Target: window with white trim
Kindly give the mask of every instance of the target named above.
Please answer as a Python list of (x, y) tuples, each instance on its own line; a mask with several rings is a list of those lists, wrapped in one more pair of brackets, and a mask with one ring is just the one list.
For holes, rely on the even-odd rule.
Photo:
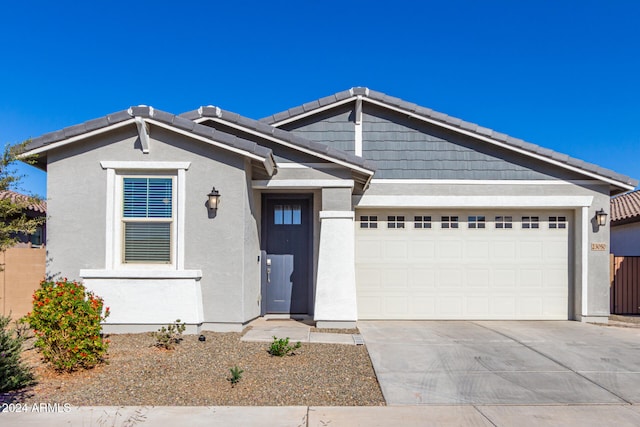
[(468, 228), (471, 229), (484, 229), (485, 227), (485, 216), (468, 216)]
[(378, 227), (377, 220), (378, 222), (378, 217), (375, 215), (364, 215), (360, 216), (360, 228), (363, 229), (377, 229)]
[(405, 217), (403, 216), (388, 216), (387, 221), (387, 228), (392, 229), (401, 229), (405, 228)]
[(431, 224), (431, 216), (414, 216), (414, 228), (417, 229), (431, 229), (432, 225)]
[(170, 176), (151, 177), (147, 176), (122, 176), (122, 263), (127, 264), (131, 263), (168, 264), (172, 263), (172, 234), (175, 210), (174, 205), (174, 178)]
[(521, 221), (522, 225), (522, 229), (538, 229), (539, 227), (539, 217), (537, 216), (523, 216)]
[(459, 216), (442, 216), (441, 219), (441, 228), (444, 229), (455, 229), (459, 228), (458, 217)]
[(550, 216), (549, 219), (549, 229), (566, 229), (567, 227), (567, 220), (566, 216)]
[(496, 216), (495, 219), (495, 228), (498, 229), (512, 229), (512, 216)]

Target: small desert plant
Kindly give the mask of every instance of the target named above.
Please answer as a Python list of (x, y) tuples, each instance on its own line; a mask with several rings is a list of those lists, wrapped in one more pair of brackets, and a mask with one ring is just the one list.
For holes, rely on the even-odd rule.
[(233, 366), (235, 367), (229, 369), (230, 373), (230, 377), (227, 379), (231, 382), (232, 386), (233, 386), (238, 383), (241, 379), (244, 371), (236, 366)]
[(101, 336), (101, 323), (110, 314), (107, 306), (103, 313), (103, 299), (95, 295), (78, 282), (62, 279), (57, 281), (42, 281), (40, 287), (33, 295), (33, 310), (24, 317), (24, 321), (28, 323), (33, 330), (37, 339), (34, 345), (40, 349), (45, 360), (53, 365), (56, 370), (71, 371), (80, 368), (91, 368), (103, 361), (107, 351), (109, 342)]
[(294, 345), (289, 345), (289, 337), (283, 338), (278, 338), (275, 336), (273, 336), (273, 341), (270, 346), (269, 353), (274, 356), (282, 357), (289, 354), (294, 354), (293, 352), (301, 347), (301, 343), (299, 341)]
[(19, 332), (17, 328), (12, 330), (8, 328), (10, 321), (10, 317), (0, 315), (0, 392), (4, 392), (19, 389), (34, 383), (34, 377), (30, 367), (24, 364), (21, 359), (22, 345), (25, 338)]
[(165, 349), (170, 350), (174, 349), (176, 345), (182, 341), (182, 334), (186, 328), (186, 323), (180, 323), (180, 319), (177, 319), (174, 324), (170, 324), (166, 327), (162, 327), (156, 332), (152, 333), (156, 341), (155, 346), (161, 348)]

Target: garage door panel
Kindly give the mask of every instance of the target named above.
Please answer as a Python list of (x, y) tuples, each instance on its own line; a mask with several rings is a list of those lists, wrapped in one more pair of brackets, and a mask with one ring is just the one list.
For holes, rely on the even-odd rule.
[(409, 274), (409, 288), (416, 290), (425, 289), (431, 289), (435, 288), (436, 281), (435, 276), (435, 272), (433, 268), (430, 269), (419, 267), (412, 265), (409, 269), (408, 276)]
[(545, 242), (544, 249), (544, 257), (545, 261), (560, 263), (567, 260), (568, 250), (567, 243), (566, 239), (558, 241), (551, 241)]
[(442, 318), (459, 318), (463, 316), (462, 307), (462, 298), (454, 296), (450, 297), (443, 296), (436, 299), (437, 303), (436, 308), (436, 314)]
[(459, 260), (463, 253), (463, 242), (459, 240), (445, 240), (437, 242), (437, 257), (444, 260), (449, 259)]
[(420, 313), (423, 319), (429, 319), (435, 317), (436, 309), (435, 311), (436, 304), (436, 300), (435, 296), (415, 296), (411, 298), (408, 312), (405, 318), (413, 318), (411, 313)]
[(525, 269), (521, 269), (519, 272), (519, 278), (517, 283), (521, 289), (542, 288), (544, 285), (543, 274), (543, 270), (539, 269), (534, 269), (529, 268)]
[(488, 296), (467, 296), (465, 299), (465, 314), (471, 317), (482, 318), (489, 316), (489, 302), (490, 300)]
[[(511, 260), (515, 260), (517, 252), (516, 248), (517, 242), (513, 241), (500, 240), (496, 240), (491, 243), (490, 250), (490, 257), (493, 259), (499, 259), (504, 261)], [(500, 235), (497, 239), (503, 239)]]
[(463, 281), (463, 272), (459, 268), (457, 269), (453, 267), (448, 268), (444, 267), (438, 270), (437, 275), (437, 287), (446, 289), (457, 288), (462, 287)]
[(534, 263), (540, 263), (543, 259), (543, 243), (540, 241), (532, 241), (528, 240), (519, 242), (518, 249), (518, 257), (521, 262)]
[(356, 263), (361, 262), (368, 264), (375, 262), (380, 262), (382, 259), (382, 243), (377, 236), (375, 238), (369, 237), (363, 237), (361, 236), (359, 240), (359, 244), (356, 249)]
[(358, 272), (358, 280), (360, 284), (362, 289), (371, 289), (376, 290), (382, 288), (382, 279), (379, 268), (373, 267), (361, 267)]
[(489, 241), (476, 241), (470, 240), (464, 245), (465, 249), (464, 254), (465, 258), (471, 260), (489, 260)]
[(390, 239), (387, 239), (382, 246), (382, 253), (383, 259), (382, 261), (386, 263), (393, 260), (406, 261), (408, 253), (408, 240)]
[(517, 312), (516, 308), (517, 302), (516, 298), (513, 296), (493, 296), (490, 301), (490, 313), (497, 318), (515, 318)]
[(433, 259), (435, 255), (435, 242), (431, 240), (425, 240), (419, 237), (414, 240), (409, 240), (408, 261), (412, 262), (419, 261), (427, 262)]
[(400, 289), (405, 290), (408, 286), (408, 278), (409, 272), (407, 269), (394, 267), (389, 266), (381, 271), (380, 270), (380, 274), (382, 278), (382, 287), (387, 290)]
[[(497, 214), (485, 213), (486, 227), (482, 229), (471, 229), (466, 222), (467, 212), (446, 212), (450, 216), (459, 216), (459, 229), (442, 229), (439, 223), (440, 213), (420, 211), (414, 215), (432, 216), (432, 228), (415, 228), (412, 221), (414, 212), (395, 212), (388, 215), (405, 215), (405, 228), (388, 229), (386, 223), (381, 221), (376, 229), (360, 230), (356, 221), (356, 265), (359, 319), (568, 319), (569, 239), (570, 222), (562, 229), (551, 229), (547, 222), (548, 215), (562, 215), (572, 218), (569, 212), (536, 213), (540, 218), (539, 229), (523, 229), (517, 221), (524, 215), (518, 212), (499, 213), (512, 216), (514, 221), (511, 229), (497, 229), (492, 221)], [(380, 211), (371, 214), (387, 219), (387, 213)]]

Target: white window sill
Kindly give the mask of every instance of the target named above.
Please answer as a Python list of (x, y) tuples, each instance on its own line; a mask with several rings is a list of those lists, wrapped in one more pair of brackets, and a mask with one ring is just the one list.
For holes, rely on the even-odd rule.
[(81, 269), (79, 273), (80, 277), (86, 279), (108, 278), (121, 279), (127, 278), (154, 279), (191, 279), (200, 280), (202, 276), (202, 270), (128, 270), (112, 270), (90, 269)]

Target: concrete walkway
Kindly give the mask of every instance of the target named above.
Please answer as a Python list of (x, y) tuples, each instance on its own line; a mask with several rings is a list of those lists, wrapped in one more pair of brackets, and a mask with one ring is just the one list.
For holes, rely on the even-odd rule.
[(33, 412), (32, 407), (26, 412), (10, 412), (0, 413), (0, 423), (3, 427), (18, 426), (22, 427), (39, 426), (58, 427), (67, 426), (192, 426), (237, 426), (250, 427), (275, 426), (290, 427), (389, 426), (442, 426), (525, 427), (560, 427), (564, 426), (599, 427), (605, 426), (634, 427), (640, 425), (640, 407), (635, 405), (582, 405), (560, 406), (488, 406), (469, 405), (465, 406), (404, 406), (382, 407), (308, 407), (304, 406), (284, 407), (71, 407), (61, 412)]
[(271, 319), (259, 318), (248, 324), (251, 328), (241, 339), (241, 341), (266, 342), (272, 342), (274, 336), (278, 338), (289, 338), (291, 343), (299, 342), (308, 343), (340, 344), (351, 345), (361, 343), (359, 334), (354, 336), (350, 334), (315, 332), (310, 332), (311, 326), (303, 322), (290, 319)]

